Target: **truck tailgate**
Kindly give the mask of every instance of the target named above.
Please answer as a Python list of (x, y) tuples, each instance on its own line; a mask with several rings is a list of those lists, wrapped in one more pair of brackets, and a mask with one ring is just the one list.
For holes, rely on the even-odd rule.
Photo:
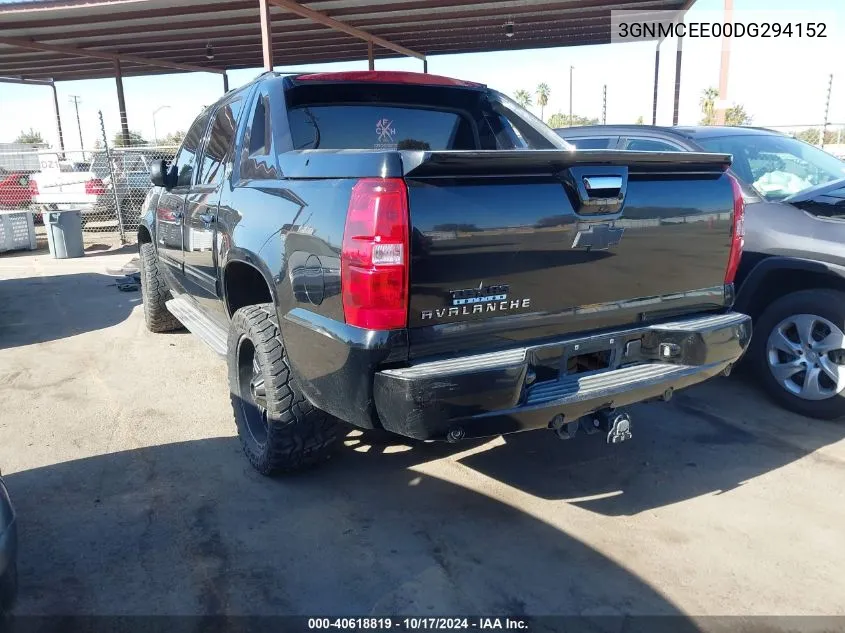
[(411, 224), (411, 256), (409, 314), (410, 354), (414, 357), (472, 349), (505, 347), (517, 342), (648, 321), (690, 312), (722, 308), (732, 300), (723, 283), (731, 245), (733, 189), (726, 171), (731, 157), (717, 154), (537, 150), (473, 152), (403, 152), (403, 167), (408, 188)]

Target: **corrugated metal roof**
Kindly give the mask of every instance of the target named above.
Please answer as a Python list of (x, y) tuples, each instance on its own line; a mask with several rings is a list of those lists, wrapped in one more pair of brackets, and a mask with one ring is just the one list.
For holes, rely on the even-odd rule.
[[(180, 63), (216, 70), (262, 67), (263, 63), (258, 0), (43, 0), (0, 5), (0, 76), (61, 80), (106, 77), (114, 75), (114, 60), (80, 57), (63, 52), (26, 50), (19, 45), (22, 39), (53, 46), (78, 48), (112, 55), (125, 55), (168, 63)], [(523, 49), (606, 43), (610, 41), (610, 10), (615, 9), (686, 9), (692, 0), (324, 0), (304, 3), (309, 8), (425, 55)], [(274, 7), (270, 11), (273, 35), (274, 64), (278, 66), (367, 59), (367, 42)], [(129, 60), (121, 61), (123, 75), (175, 72)], [(396, 57), (396, 52), (375, 46), (375, 58)], [(505, 23), (514, 22), (514, 37), (505, 37)], [(214, 59), (206, 59), (207, 45), (211, 43)]]

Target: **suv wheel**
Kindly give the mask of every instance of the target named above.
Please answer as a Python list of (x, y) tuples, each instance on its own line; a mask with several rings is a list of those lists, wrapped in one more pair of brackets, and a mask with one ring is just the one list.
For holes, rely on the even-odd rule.
[(164, 332), (180, 329), (182, 325), (168, 310), (165, 304), (172, 297), (159, 266), (153, 243), (140, 243), (139, 249), (141, 287), (142, 297), (146, 326), (152, 332)]
[(231, 399), (239, 435), (245, 454), (256, 470), (265, 475), (298, 470), (323, 461), (331, 455), (337, 440), (337, 421), (330, 415), (312, 406), (301, 392), (290, 370), (272, 303), (242, 307), (234, 315), (230, 324), (227, 358)]
[(787, 409), (813, 418), (834, 419), (845, 416), (845, 316), (845, 293), (832, 290), (809, 290), (792, 293), (779, 299), (769, 306), (757, 320), (749, 355), (765, 390)]

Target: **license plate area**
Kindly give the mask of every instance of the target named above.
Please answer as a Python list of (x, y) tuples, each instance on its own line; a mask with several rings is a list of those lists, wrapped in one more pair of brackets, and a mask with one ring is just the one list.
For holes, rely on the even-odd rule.
[(606, 335), (535, 348), (529, 356), (531, 367), (535, 374), (537, 382), (560, 380), (574, 376), (617, 369), (628, 360), (625, 354), (627, 345), (634, 336)]
[(613, 369), (619, 366), (620, 347), (618, 337), (608, 337), (606, 338), (596, 338), (586, 342), (578, 342), (564, 345), (559, 372), (561, 378)]

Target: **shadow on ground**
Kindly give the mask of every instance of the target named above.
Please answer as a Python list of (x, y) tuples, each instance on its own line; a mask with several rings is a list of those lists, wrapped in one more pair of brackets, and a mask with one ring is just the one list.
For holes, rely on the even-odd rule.
[(19, 515), (21, 592), (17, 614), (411, 614), (477, 613), (490, 614), (674, 614), (678, 611), (665, 598), (624, 568), (564, 533), (504, 503), (408, 468), (444, 455), (454, 447), (422, 445), (404, 453), (358, 452), (348, 448), (328, 467), (285, 479), (271, 480), (256, 475), (246, 463), (236, 438), (217, 438), (114, 453), (10, 474), (5, 478)]
[(85, 253), (91, 255), (130, 255), (138, 253), (138, 246), (134, 244), (127, 244), (120, 246), (116, 246), (110, 243), (93, 243), (85, 246)]
[(94, 273), (79, 273), (75, 274), (6, 279), (0, 282), (0, 349), (51, 341), (112, 326), (125, 320), (136, 305), (141, 304), (140, 292), (121, 292), (117, 289), (115, 277)]
[(716, 379), (680, 393), (669, 403), (640, 404), (632, 407), (634, 439), (620, 445), (608, 446), (600, 434), (589, 436), (579, 435), (574, 440), (560, 441), (550, 432), (541, 431), (504, 436), (504, 445), (462, 458), (461, 463), (479, 472), (541, 498), (566, 500), (591, 511), (613, 516), (630, 515), (707, 494), (726, 492), (755, 477), (779, 468), (845, 437), (845, 424), (808, 419), (785, 411), (764, 398), (749, 381), (733, 377)]

